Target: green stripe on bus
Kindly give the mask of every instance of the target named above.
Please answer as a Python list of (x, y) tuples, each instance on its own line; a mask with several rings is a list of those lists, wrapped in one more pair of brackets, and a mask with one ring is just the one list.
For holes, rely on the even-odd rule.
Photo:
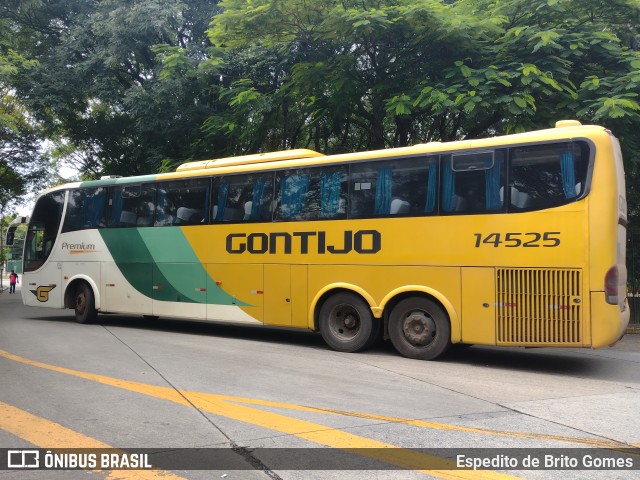
[(157, 175), (144, 175), (140, 176), (132, 177), (115, 178), (111, 178), (96, 180), (85, 181), (80, 183), (80, 187), (98, 187), (111, 186), (123, 184), (134, 184), (139, 183), (152, 182), (157, 179)]
[[(165, 227), (163, 228), (137, 228), (101, 229), (100, 233), (116, 264), (129, 283), (140, 293), (155, 300), (192, 303), (205, 303), (223, 305), (250, 306), (225, 292), (211, 279), (179, 227)], [(196, 290), (196, 288), (206, 288), (206, 295)]]

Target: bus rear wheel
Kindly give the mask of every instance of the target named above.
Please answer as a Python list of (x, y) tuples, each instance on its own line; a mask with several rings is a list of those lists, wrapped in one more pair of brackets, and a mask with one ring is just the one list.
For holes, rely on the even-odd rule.
[(391, 312), (389, 319), (389, 335), (393, 345), (399, 353), (406, 357), (415, 359), (428, 360), (434, 359), (446, 352), (450, 346), (451, 327), (447, 314), (438, 304), (428, 299), (419, 297), (411, 297), (399, 302)]
[(380, 323), (378, 319), (374, 318), (368, 304), (361, 298), (354, 294), (344, 292), (332, 295), (323, 304), (319, 313), (319, 324), (320, 332), (324, 340), (332, 349), (342, 352), (356, 352), (370, 346), (377, 339), (380, 329)]
[(97, 317), (97, 311), (95, 308), (95, 297), (92, 288), (87, 283), (83, 282), (77, 286), (75, 297), (75, 318), (78, 323), (86, 324), (94, 322)]

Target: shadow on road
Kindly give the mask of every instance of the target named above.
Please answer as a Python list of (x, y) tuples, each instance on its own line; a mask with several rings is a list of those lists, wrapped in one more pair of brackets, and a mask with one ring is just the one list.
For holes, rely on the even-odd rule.
[[(627, 337), (614, 349), (593, 350), (585, 349), (518, 348), (510, 347), (505, 348), (484, 346), (453, 346), (449, 352), (436, 363), (444, 365), (467, 365), (476, 367), (481, 366), (498, 370), (528, 372), (614, 380), (629, 380), (629, 371), (618, 371), (613, 360), (632, 352), (638, 353), (640, 344), (640, 335), (632, 335)], [(149, 330), (190, 335), (208, 336), (239, 340), (256, 341), (275, 344), (302, 346), (330, 351), (319, 334), (310, 331), (284, 328), (195, 321), (164, 318), (146, 318), (136, 315), (100, 314), (96, 326)], [(394, 356), (399, 361), (406, 361), (415, 368), (429, 368), (432, 363), (401, 358), (389, 342), (379, 341), (374, 347), (357, 355), (354, 359), (365, 360), (367, 355), (376, 356)], [(52, 314), (24, 316), (25, 320), (53, 322), (75, 323), (72, 311), (56, 311)], [(635, 366), (635, 371), (640, 372), (639, 364), (640, 358), (629, 356), (629, 366)]]

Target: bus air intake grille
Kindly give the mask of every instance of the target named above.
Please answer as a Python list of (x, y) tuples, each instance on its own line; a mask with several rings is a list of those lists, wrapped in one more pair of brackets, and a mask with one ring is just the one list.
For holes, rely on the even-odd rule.
[(520, 269), (496, 268), (496, 281), (497, 303), (496, 307), (497, 323), (497, 344), (502, 345), (578, 345), (582, 344), (582, 279), (580, 270), (560, 269), (542, 269), (528, 268)]

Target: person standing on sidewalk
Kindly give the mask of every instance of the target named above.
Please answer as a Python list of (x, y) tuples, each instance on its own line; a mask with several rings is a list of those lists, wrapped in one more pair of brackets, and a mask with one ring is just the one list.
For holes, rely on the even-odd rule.
[(12, 270), (9, 276), (10, 289), (10, 293), (15, 293), (16, 284), (19, 283), (18, 273), (17, 275), (14, 270)]

